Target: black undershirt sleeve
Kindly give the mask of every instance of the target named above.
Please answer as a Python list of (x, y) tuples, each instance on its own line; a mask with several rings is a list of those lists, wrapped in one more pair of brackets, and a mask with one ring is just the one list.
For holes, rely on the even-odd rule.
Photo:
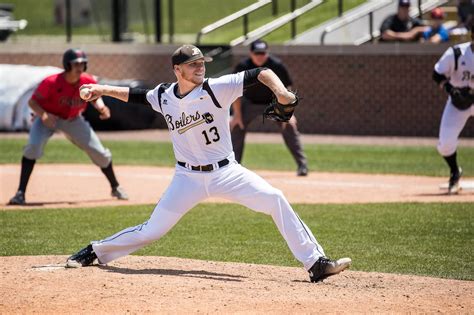
[(257, 67), (259, 68), (249, 69), (251, 70), (246, 70), (244, 74), (244, 89), (249, 88), (247, 87), (252, 86), (259, 83), (258, 76), (260, 72), (267, 69), (268, 68), (261, 67)]
[(130, 88), (129, 91), (129, 96), (128, 103), (140, 104), (145, 105), (151, 105), (148, 101), (146, 97), (147, 92), (149, 91), (148, 89), (136, 88)]
[(446, 81), (448, 80), (446, 76), (435, 71), (433, 71), (433, 73), (432, 77), (435, 82), (439, 85), (441, 82)]

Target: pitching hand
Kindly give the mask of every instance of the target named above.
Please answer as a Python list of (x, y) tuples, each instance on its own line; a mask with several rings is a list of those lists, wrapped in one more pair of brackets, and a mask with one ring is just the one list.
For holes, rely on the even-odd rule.
[(81, 86), (80, 89), (81, 90), (86, 88), (90, 90), (90, 96), (86, 101), (90, 102), (96, 100), (104, 94), (104, 87), (103, 85), (95, 84), (85, 84)]

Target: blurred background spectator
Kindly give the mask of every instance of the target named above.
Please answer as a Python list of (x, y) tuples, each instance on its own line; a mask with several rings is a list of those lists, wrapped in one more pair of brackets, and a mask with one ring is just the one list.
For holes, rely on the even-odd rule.
[(441, 8), (436, 8), (431, 11), (431, 25), (423, 32), (423, 36), (422, 41), (427, 42), (438, 44), (438, 43), (445, 42), (449, 41), (449, 32), (447, 28), (443, 24), (445, 21), (445, 11)]
[(389, 16), (383, 21), (380, 32), (382, 35), (380, 41), (383, 42), (391, 42), (395, 41), (404, 42), (413, 42), (418, 41), (427, 29), (423, 24), (423, 22), (419, 19), (410, 17), (409, 12), (411, 3), (410, 0), (399, 0), (398, 9), (397, 14), (391, 15)]

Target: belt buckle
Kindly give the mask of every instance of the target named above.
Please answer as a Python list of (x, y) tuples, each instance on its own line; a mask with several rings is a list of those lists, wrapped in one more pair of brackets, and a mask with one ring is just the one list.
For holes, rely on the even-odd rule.
[(200, 166), (202, 172), (210, 172), (214, 170), (213, 166), (210, 164), (206, 165), (204, 165)]

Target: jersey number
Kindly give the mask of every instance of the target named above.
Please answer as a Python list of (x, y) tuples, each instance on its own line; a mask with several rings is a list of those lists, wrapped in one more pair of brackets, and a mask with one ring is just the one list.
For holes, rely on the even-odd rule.
[[(214, 136), (214, 138), (210, 139), (214, 142), (216, 142), (220, 140), (220, 137), (218, 131), (216, 127), (211, 127), (209, 130), (209, 132), (213, 132)], [(208, 135), (206, 131), (205, 130), (201, 133), (204, 135), (206, 141), (206, 145), (208, 145), (212, 143), (210, 140)]]

